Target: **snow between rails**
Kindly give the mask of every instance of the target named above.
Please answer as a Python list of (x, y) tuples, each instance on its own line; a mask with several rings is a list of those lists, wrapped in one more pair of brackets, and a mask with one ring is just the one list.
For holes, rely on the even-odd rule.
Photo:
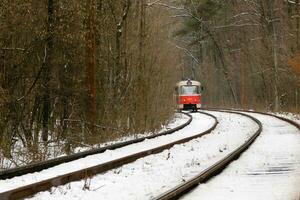
[(244, 153), (239, 159), (233, 163), (221, 174), (205, 184), (202, 184), (189, 194), (182, 199), (192, 200), (194, 199), (217, 200), (241, 200), (239, 199), (248, 200), (276, 200), (280, 199), (291, 200), (300, 200), (300, 133), (295, 127), (281, 120), (268, 116), (246, 113), (257, 118), (262, 121), (264, 128), (262, 133), (257, 139), (249, 150)]
[[(239, 115), (214, 112), (210, 112), (218, 117), (219, 125), (217, 129), (208, 135), (181, 145), (177, 145), (170, 149), (155, 155), (151, 155), (121, 167), (102, 174), (98, 175), (87, 181), (80, 181), (56, 188), (54, 188), (49, 192), (41, 192), (32, 199), (125, 199), (149, 199), (159, 194), (163, 191), (168, 190), (184, 180), (192, 177), (213, 163), (226, 155), (250, 137), (258, 128), (254, 122), (247, 118)], [(178, 133), (177, 137), (198, 132), (208, 127), (212, 119), (197, 113), (193, 114), (194, 119), (191, 125)]]

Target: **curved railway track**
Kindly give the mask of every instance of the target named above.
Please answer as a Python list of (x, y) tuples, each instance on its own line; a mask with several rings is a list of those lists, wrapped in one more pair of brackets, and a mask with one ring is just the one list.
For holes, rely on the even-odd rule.
[[(19, 199), (31, 196), (38, 192), (47, 190), (54, 187), (89, 177), (123, 165), (134, 161), (145, 156), (161, 152), (166, 149), (170, 148), (176, 144), (184, 143), (209, 133), (214, 130), (218, 123), (216, 117), (208, 113), (200, 112), (214, 118), (215, 122), (211, 128), (196, 135), (185, 138), (157, 147), (114, 160), (95, 166), (87, 168), (38, 182), (0, 193), (0, 199)], [(248, 117), (258, 125), (258, 130), (241, 146), (236, 149), (227, 156), (211, 166), (195, 177), (162, 194), (154, 199), (160, 200), (165, 199), (176, 199), (190, 191), (193, 188), (199, 184), (204, 182), (221, 172), (227, 165), (238, 158), (243, 152), (249, 148), (262, 131), (262, 125), (260, 121), (250, 115), (244, 114), (248, 112), (268, 115), (285, 121), (300, 129), (299, 124), (291, 120), (267, 113), (229, 109), (224, 109), (208, 108), (202, 110), (207, 111), (213, 111), (238, 114)], [(191, 115), (189, 121), (182, 125), (171, 130), (159, 134), (137, 139), (135, 140), (117, 144), (99, 149), (81, 153), (72, 158), (65, 158), (67, 159), (56, 164), (52, 163), (48, 165), (46, 163), (44, 168), (40, 168), (38, 171), (66, 162), (67, 162), (91, 155), (104, 152), (106, 150), (110, 149), (115, 149), (156, 137), (172, 133), (183, 128), (189, 124), (192, 120)], [(31, 170), (25, 169), (26, 173), (30, 173)], [(18, 173), (22, 172), (21, 169)]]
[[(19, 199), (31, 196), (41, 191), (44, 191), (56, 186), (63, 185), (70, 182), (80, 180), (112, 169), (134, 161), (145, 156), (158, 153), (170, 148), (177, 144), (185, 143), (193, 139), (198, 138), (209, 133), (214, 130), (218, 123), (217, 118), (210, 114), (203, 112), (199, 112), (210, 117), (214, 118), (214, 124), (207, 130), (203, 132), (181, 139), (174, 141), (164, 145), (143, 151), (133, 154), (98, 165), (58, 176), (34, 183), (0, 193), (0, 200), (13, 199)], [(114, 149), (129, 145), (135, 143), (140, 142), (146, 139), (150, 139), (156, 137), (172, 133), (176, 131), (181, 129), (191, 122), (191, 117), (189, 121), (184, 126), (182, 125), (166, 132), (153, 136), (146, 137), (142, 138), (132, 141), (126, 142), (123, 144), (113, 145)], [(58, 164), (69, 161), (81, 158), (90, 155), (103, 152), (109, 148), (104, 149), (100, 151), (98, 148), (97, 152), (92, 151), (89, 155), (86, 151), (82, 156), (77, 155), (77, 158), (66, 158), (62, 161), (58, 162)], [(45, 167), (37, 171), (56, 165), (52, 160), (51, 164), (46, 164)], [(25, 174), (25, 172), (20, 171), (19, 174)], [(23, 169), (28, 173), (29, 169)]]
[(241, 146), (224, 158), (208, 168), (196, 176), (189, 180), (169, 190), (152, 199), (155, 200), (162, 200), (177, 199), (187, 193), (192, 189), (201, 183), (205, 182), (222, 171), (229, 164), (234, 160), (240, 156), (244, 151), (246, 151), (259, 135), (262, 131), (262, 123), (257, 119), (244, 113), (254, 113), (271, 116), (276, 118), (287, 122), (294, 126), (300, 130), (300, 125), (292, 120), (288, 119), (268, 113), (249, 111), (234, 109), (222, 109), (210, 108), (206, 108), (202, 110), (210, 111), (227, 112), (235, 113), (247, 116), (256, 122), (259, 126), (259, 128), (253, 136)]
[(221, 111), (219, 110), (227, 111), (240, 112), (251, 113), (255, 113), (269, 116), (274, 117), (281, 120), (285, 121), (296, 127), (296, 128), (300, 130), (300, 124), (299, 124), (296, 122), (292, 120), (282, 117), (272, 114), (263, 112), (247, 110), (238, 109), (226, 108), (211, 108), (207, 107), (209, 108), (204, 108), (201, 110), (214, 111)]
[(21, 176), (30, 173), (38, 172), (55, 166), (64, 163), (72, 161), (92, 155), (93, 155), (105, 152), (107, 150), (113, 150), (121, 148), (129, 145), (138, 143), (146, 140), (147, 139), (152, 139), (157, 137), (166, 135), (171, 134), (182, 129), (187, 126), (192, 122), (192, 116), (186, 113), (181, 113), (185, 115), (190, 119), (183, 124), (171, 129), (164, 131), (160, 133), (135, 139), (123, 142), (121, 142), (111, 145), (99, 148), (86, 151), (56, 158), (45, 161), (35, 163), (24, 166), (14, 168), (0, 171), (0, 180), (9, 179), (17, 176)]

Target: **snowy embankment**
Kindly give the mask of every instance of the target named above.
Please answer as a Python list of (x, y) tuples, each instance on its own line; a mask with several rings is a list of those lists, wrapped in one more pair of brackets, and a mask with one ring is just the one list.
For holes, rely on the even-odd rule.
[[(216, 115), (220, 123), (215, 131), (208, 135), (181, 145), (176, 145), (170, 149), (158, 154), (148, 156), (131, 163), (99, 175), (95, 176), (90, 180), (74, 182), (57, 188), (52, 188), (50, 192), (41, 192), (31, 199), (107, 199), (131, 199), (135, 199), (140, 200), (145, 199), (149, 199), (169, 189), (200, 172), (218, 160), (222, 158), (250, 137), (258, 128), (257, 124), (248, 118), (238, 115), (225, 113), (211, 112), (212, 114)], [(194, 119), (191, 125), (175, 134), (171, 137), (179, 138), (198, 133), (209, 128), (212, 124), (213, 120), (206, 116), (198, 113), (193, 114)], [(138, 148), (143, 148), (149, 144), (141, 143)], [(155, 143), (163, 140), (159, 137)]]
[[(146, 140), (140, 143), (133, 144), (125, 147), (114, 150), (108, 150), (103, 153), (90, 156), (67, 163), (62, 164), (36, 173), (28, 174), (10, 179), (4, 180), (0, 180), (0, 193), (8, 190), (16, 188), (21, 186), (30, 184), (35, 182), (44, 180), (64, 174), (76, 171), (82, 169), (98, 165), (116, 159), (133, 154), (143, 150), (147, 150), (163, 144), (169, 143), (171, 141), (175, 141), (181, 138), (187, 137), (187, 136), (201, 132), (210, 128), (215, 121), (210, 117), (205, 115), (201, 115), (201, 123), (197, 124), (196, 122), (192, 121), (190, 125), (184, 128), (179, 132), (179, 131), (169, 135), (163, 136), (157, 138)], [(181, 125), (189, 119), (185, 117), (182, 119), (185, 121), (179, 120)], [(173, 122), (174, 127), (178, 126), (178, 122)], [(197, 131), (196, 133), (192, 131), (194, 127)]]
[[(160, 130), (154, 132), (150, 132), (133, 134), (129, 134), (128, 136), (124, 136), (114, 140), (103, 143), (93, 145), (93, 146), (82, 144), (74, 149), (74, 153), (77, 153), (97, 148), (108, 146), (117, 143), (124, 142), (138, 138), (141, 138), (147, 136), (153, 135), (173, 128), (181, 125), (185, 123), (189, 120), (189, 117), (180, 113), (176, 113), (172, 119), (165, 125), (161, 126)], [(4, 157), (0, 148), (0, 170), (4, 169), (8, 169), (23, 166), (29, 164), (33, 162), (30, 157), (30, 153), (28, 151), (27, 147), (23, 146), (21, 141), (17, 141), (13, 147), (13, 151), (11, 153), (13, 157), (9, 159)], [(38, 144), (42, 146), (38, 147), (43, 151), (47, 151), (44, 159), (48, 160), (54, 158), (62, 156), (66, 156), (65, 152), (62, 150), (64, 145), (59, 145), (54, 142), (49, 143), (46, 149), (44, 149), (44, 145), (42, 142)], [(64, 141), (59, 141), (59, 143), (64, 143)]]
[[(296, 200), (300, 200), (300, 133), (298, 129), (283, 121), (273, 117), (256, 114), (249, 114), (262, 121), (263, 127), (263, 132), (252, 145), (249, 150), (244, 153), (238, 160), (228, 166), (222, 173), (205, 184), (202, 184), (189, 194), (182, 198), (188, 200), (200, 199), (211, 200), (249, 200)], [(291, 116), (279, 115), (285, 117), (289, 118)]]
[(275, 114), (275, 115), (289, 119), (294, 121), (300, 124), (300, 115), (298, 114), (284, 112), (282, 113), (272, 113), (270, 114)]
[(148, 132), (135, 134), (128, 135), (130, 136), (121, 137), (112, 141), (107, 142), (99, 144), (96, 144), (91, 147), (78, 147), (74, 150), (76, 154), (77, 153), (93, 149), (98, 148), (104, 147), (118, 143), (123, 142), (129, 141), (138, 138), (140, 138), (152, 135), (161, 133), (165, 131), (169, 130), (184, 124), (185, 123), (190, 119), (188, 116), (181, 113), (175, 113), (174, 118), (171, 119), (166, 125), (162, 125), (159, 131), (152, 132)]

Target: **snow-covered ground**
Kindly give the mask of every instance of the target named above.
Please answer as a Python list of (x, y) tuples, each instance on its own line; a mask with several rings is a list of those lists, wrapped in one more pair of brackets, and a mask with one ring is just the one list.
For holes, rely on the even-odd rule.
[[(210, 200), (284, 200), (300, 200), (300, 133), (296, 128), (285, 122), (272, 117), (256, 114), (250, 114), (263, 122), (263, 131), (250, 148), (239, 159), (228, 166), (222, 173), (205, 184), (200, 185), (187, 195), (181, 198), (187, 200), (201, 199)], [(280, 115), (290, 118), (291, 116)]]
[[(89, 167), (95, 166), (116, 159), (139, 152), (139, 151), (151, 149), (161, 145), (187, 137), (198, 133), (208, 129), (213, 125), (214, 119), (206, 115), (201, 114), (195, 115), (195, 120), (192, 121), (190, 125), (184, 128), (179, 131), (169, 135), (163, 136), (157, 138), (149, 139), (139, 143), (130, 145), (125, 147), (114, 150), (109, 150), (104, 152), (104, 153), (93, 155), (67, 163), (62, 164), (33, 174), (28, 174), (10, 179), (4, 180), (0, 180), (0, 193), (7, 190), (19, 187), (26, 184), (27, 185), (34, 182), (39, 181), (45, 180), (49, 178), (57, 176)], [(176, 122), (174, 125), (178, 125)]]
[[(73, 182), (64, 186), (53, 188), (50, 191), (39, 193), (31, 199), (106, 199), (104, 200), (113, 199), (135, 199), (139, 200), (146, 199), (150, 199), (182, 182), (187, 179), (192, 177), (213, 163), (222, 158), (242, 143), (256, 131), (258, 127), (253, 121), (248, 118), (239, 115), (215, 112), (210, 112), (218, 117), (219, 123), (217, 129), (210, 134), (181, 145), (176, 145), (170, 149), (158, 154), (145, 157), (134, 162), (99, 175), (95, 176), (90, 180)], [(198, 133), (209, 128), (214, 122), (210, 117), (197, 113), (192, 113), (194, 119), (190, 126), (178, 132), (172, 136), (177, 139)], [(148, 143), (140, 143), (138, 149), (148, 147)], [(150, 145), (151, 147), (164, 139), (158, 137), (155, 142)], [(98, 157), (94, 157), (92, 161), (93, 163), (97, 162)], [(115, 154), (114, 150), (108, 153)], [(81, 165), (77, 162), (72, 165)], [(170, 135), (166, 141), (170, 141)], [(0, 182), (0, 189), (2, 184)]]
[(121, 137), (112, 141), (106, 142), (107, 143), (95, 144), (92, 148), (88, 147), (78, 147), (74, 150), (75, 152), (76, 153), (93, 149), (103, 147), (114, 144), (118, 143), (123, 142), (129, 141), (138, 138), (140, 138), (156, 134), (158, 134), (171, 129), (179, 126), (185, 123), (190, 119), (188, 116), (181, 113), (175, 113), (174, 117), (170, 120), (168, 124), (164, 125), (162, 125), (160, 129), (158, 131), (152, 132), (148, 132), (135, 134), (131, 134), (128, 136)]
[(275, 114), (275, 115), (289, 119), (294, 121), (300, 124), (300, 115), (298, 114), (283, 112), (279, 112), (281, 113), (272, 113), (270, 114)]
[[(176, 113), (172, 119), (165, 125), (162, 125), (160, 129), (155, 132), (151, 132), (132, 134), (128, 134), (128, 136), (124, 136), (114, 140), (103, 143), (92, 145), (94, 146), (87, 145), (78, 147), (74, 149), (74, 153), (76, 153), (93, 149), (103, 147), (117, 143), (122, 142), (128, 141), (137, 138), (139, 138), (159, 133), (178, 126), (183, 124), (189, 120), (189, 117), (180, 113)], [(13, 168), (19, 166), (23, 166), (33, 162), (31, 153), (28, 151), (27, 147), (24, 147), (21, 141), (18, 141), (14, 144), (12, 153), (12, 158), (9, 159), (3, 156), (0, 148), (0, 170), (5, 169)], [(64, 145), (59, 145), (55, 143), (49, 143), (46, 150), (43, 142), (39, 142), (39, 152), (45, 154), (45, 159), (47, 160), (61, 156), (66, 156), (63, 150)], [(58, 141), (62, 144), (65, 141)]]

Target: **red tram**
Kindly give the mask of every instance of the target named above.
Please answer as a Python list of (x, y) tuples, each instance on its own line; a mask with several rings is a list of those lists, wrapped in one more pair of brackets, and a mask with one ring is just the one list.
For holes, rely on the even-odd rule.
[(187, 80), (185, 81), (181, 81), (176, 84), (175, 91), (175, 95), (177, 107), (178, 110), (190, 110), (197, 111), (197, 109), (201, 108), (201, 92), (203, 89), (200, 82), (192, 80)]

